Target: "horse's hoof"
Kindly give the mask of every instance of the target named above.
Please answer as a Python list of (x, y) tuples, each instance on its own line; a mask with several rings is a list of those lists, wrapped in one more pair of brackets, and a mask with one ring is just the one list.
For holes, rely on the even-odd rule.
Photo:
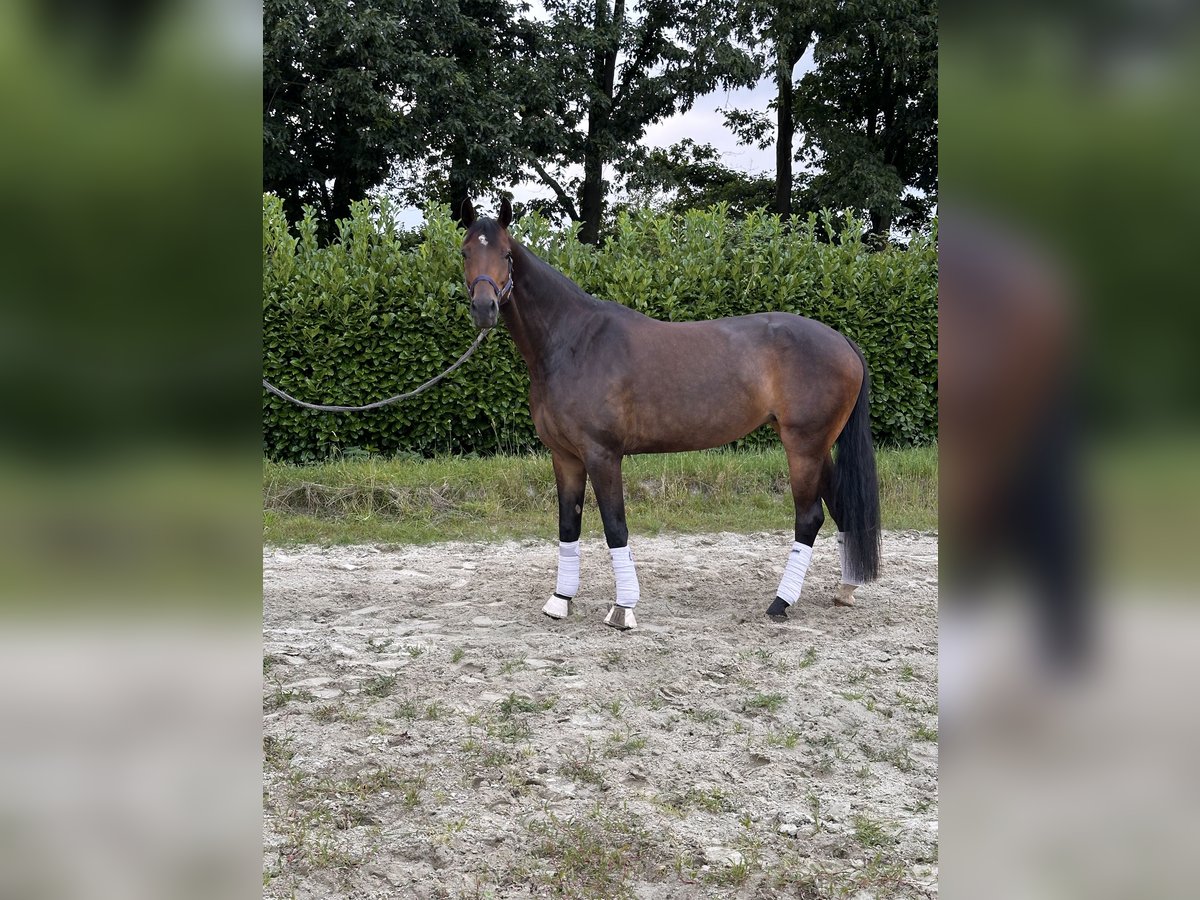
[(776, 597), (766, 612), (767, 616), (774, 621), (779, 622), (787, 621), (788, 617), (787, 612), (788, 604), (780, 598)]
[(547, 601), (542, 610), (544, 614), (553, 619), (560, 620), (567, 618), (571, 610), (571, 602), (568, 598), (564, 598), (556, 594)]
[(636, 629), (637, 625), (633, 609), (613, 604), (610, 609), (604, 620), (604, 624), (622, 631)]
[(835, 606), (848, 607), (854, 607), (856, 604), (854, 598), (853, 593), (858, 585), (852, 585), (842, 584), (839, 588), (839, 592), (833, 601)]

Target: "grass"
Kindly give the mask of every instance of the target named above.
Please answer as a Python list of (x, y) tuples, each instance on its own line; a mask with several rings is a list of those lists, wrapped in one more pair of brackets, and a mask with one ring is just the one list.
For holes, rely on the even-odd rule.
[(528, 828), (530, 848), (535, 858), (545, 863), (513, 880), (532, 892), (536, 888), (538, 894), (566, 897), (591, 897), (618, 900), (635, 897), (635, 883), (652, 870), (662, 855), (660, 835), (644, 828), (638, 819), (625, 808), (609, 811), (596, 806), (589, 813), (565, 821), (551, 814), (549, 821), (532, 823)]
[(784, 698), (781, 694), (772, 693), (768, 694), (760, 694), (754, 695), (746, 700), (743, 707), (747, 711), (765, 710), (774, 714), (779, 709), (783, 702)]
[[(273, 544), (427, 543), (455, 539), (541, 538), (553, 532), (557, 514), (554, 481), (548, 454), (482, 458), (441, 457), (432, 459), (345, 459), (305, 466), (263, 462), (264, 541)], [(794, 514), (782, 448), (750, 451), (721, 450), (631, 457), (624, 464), (627, 516), (639, 533), (732, 531), (739, 532), (789, 530)], [(885, 528), (931, 530), (937, 527), (937, 448), (933, 446), (877, 452), (883, 520)], [(584, 519), (584, 535), (595, 538), (602, 534), (590, 484)], [(827, 517), (825, 532), (834, 531), (832, 520)]]

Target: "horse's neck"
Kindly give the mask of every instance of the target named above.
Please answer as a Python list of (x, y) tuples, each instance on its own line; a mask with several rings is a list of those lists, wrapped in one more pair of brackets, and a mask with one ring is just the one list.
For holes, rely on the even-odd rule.
[(532, 374), (537, 374), (544, 366), (553, 350), (563, 347), (587, 313), (585, 297), (573, 283), (540, 260), (524, 247), (513, 244), (513, 271), (514, 287), (511, 302), (504, 307), (505, 321), (514, 340)]

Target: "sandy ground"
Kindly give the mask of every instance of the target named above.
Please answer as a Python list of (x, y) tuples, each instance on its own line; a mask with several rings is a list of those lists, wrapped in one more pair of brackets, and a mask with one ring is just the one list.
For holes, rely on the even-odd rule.
[(264, 895), (270, 897), (776, 897), (928, 897), (937, 892), (937, 536), (905, 532), (884, 536), (885, 577), (859, 591), (855, 609), (832, 607), (839, 572), (834, 541), (819, 539), (802, 597), (785, 625), (763, 617), (790, 547), (790, 534), (667, 536), (633, 541), (643, 593), (636, 632), (619, 633), (601, 624), (614, 590), (610, 562), (602, 543), (584, 543), (581, 592), (570, 619), (556, 623), (539, 612), (554, 583), (555, 549), (550, 543), (446, 544), (423, 547), (264, 550)]

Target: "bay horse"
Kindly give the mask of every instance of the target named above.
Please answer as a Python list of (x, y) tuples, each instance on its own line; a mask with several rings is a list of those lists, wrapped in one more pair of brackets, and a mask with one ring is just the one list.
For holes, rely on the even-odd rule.
[[(772, 312), (706, 321), (673, 323), (660, 321), (617, 303), (595, 299), (510, 236), (511, 204), (504, 198), (498, 219), (478, 218), (470, 201), (462, 207), (464, 272), (473, 324), (489, 330), (501, 316), (530, 372), (530, 409), (539, 438), (551, 452), (559, 507), (559, 552), (557, 588), (542, 610), (553, 619), (566, 618), (579, 587), (579, 542), (586, 480), (592, 481), (616, 578), (616, 597), (603, 622), (621, 630), (636, 628), (634, 610), (641, 593), (628, 541), (622, 481), (623, 456), (714, 448), (743, 437), (766, 422), (778, 433), (785, 449), (795, 510), (795, 540), (775, 597), (765, 613), (780, 622), (799, 597), (817, 534), (823, 523), (822, 499), (838, 527), (843, 579), (836, 603), (852, 605), (854, 588), (878, 577), (880, 550), (880, 518), (876, 469), (869, 422), (869, 375), (863, 354), (850, 340), (826, 325), (790, 313)], [(836, 465), (830, 452), (837, 441)]]

